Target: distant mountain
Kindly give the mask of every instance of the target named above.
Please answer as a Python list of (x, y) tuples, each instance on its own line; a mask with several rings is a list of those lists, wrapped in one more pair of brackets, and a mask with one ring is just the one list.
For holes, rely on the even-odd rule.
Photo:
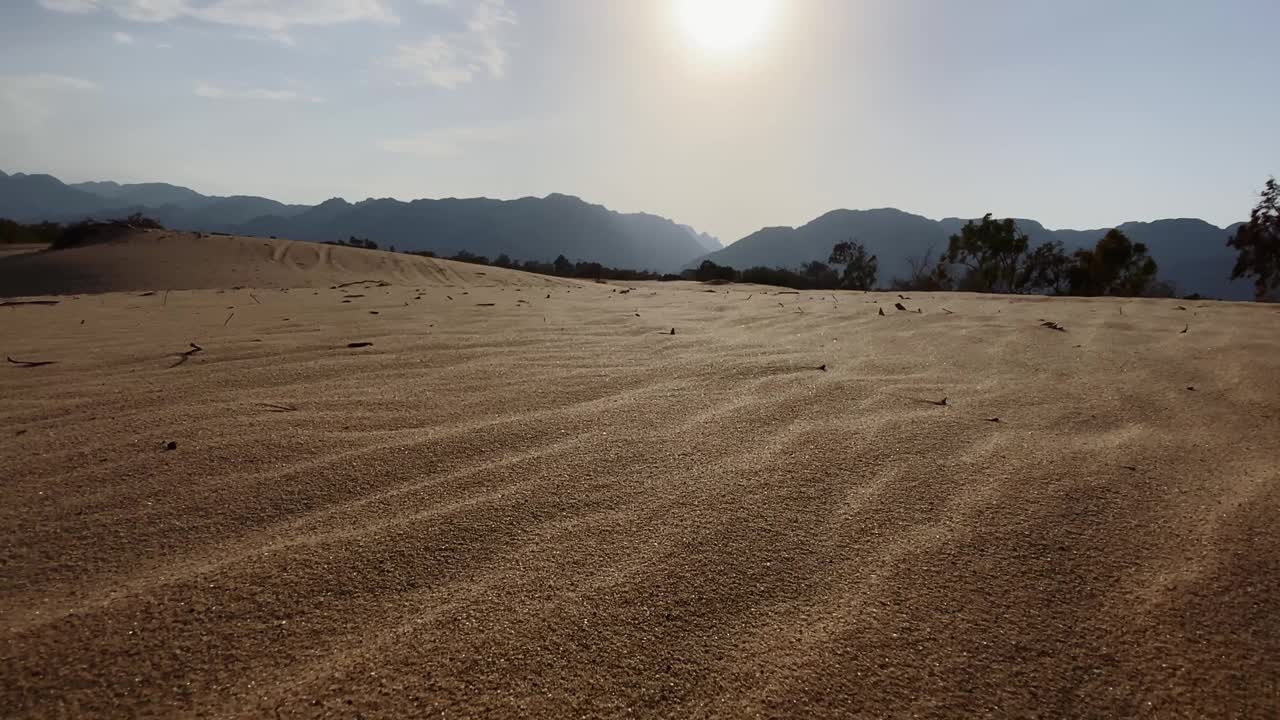
[(337, 197), (315, 206), (287, 205), (264, 198), (248, 196), (219, 197), (202, 195), (188, 188), (161, 183), (123, 184), (106, 181), (65, 185), (51, 175), (0, 175), (0, 216), (29, 223), (42, 220), (73, 221), (88, 217), (119, 217), (139, 211), (172, 228), (282, 237), (297, 240), (332, 241), (358, 236), (401, 250), (426, 250), (448, 255), (463, 250), (492, 257), (504, 252), (516, 260), (551, 260), (562, 253), (572, 260), (596, 261), (611, 266), (675, 272), (692, 258), (722, 247), (717, 239), (667, 219), (644, 213), (623, 214), (562, 194), (506, 201), (481, 198), (401, 201), (392, 199), (371, 199), (353, 204)]
[(161, 183), (122, 184), (111, 181), (73, 183), (70, 187), (96, 195), (120, 206), (140, 206), (157, 207), (172, 205), (184, 208), (194, 208), (201, 207), (209, 203), (211, 199), (189, 188)]
[(0, 216), (26, 222), (45, 220), (69, 221), (81, 219), (87, 216), (102, 217), (127, 215), (132, 212), (142, 212), (172, 227), (216, 231), (231, 231), (241, 224), (263, 215), (292, 216), (309, 209), (306, 205), (287, 205), (265, 198), (250, 196), (206, 196), (188, 188), (162, 183), (121, 184), (109, 181), (79, 183), (68, 185), (49, 175), (0, 174)]
[[(0, 216), (28, 223), (43, 220), (71, 221), (89, 217), (118, 217), (140, 211), (173, 228), (322, 241), (343, 240), (351, 236), (373, 239), (380, 246), (450, 255), (463, 250), (492, 258), (504, 252), (516, 260), (552, 260), (558, 255), (620, 267), (674, 272), (707, 259), (741, 269), (758, 265), (793, 268), (811, 260), (826, 260), (833, 244), (855, 237), (879, 258), (881, 284), (909, 273), (909, 259), (945, 251), (949, 237), (968, 221), (960, 217), (935, 220), (893, 209), (833, 210), (800, 227), (766, 227), (724, 248), (716, 238), (659, 216), (642, 213), (624, 214), (562, 194), (503, 201), (483, 198), (402, 201), (386, 198), (352, 203), (337, 197), (315, 206), (289, 205), (256, 196), (208, 197), (188, 188), (162, 183), (122, 184), (106, 181), (67, 185), (49, 175), (0, 174)], [(1171, 219), (1152, 222), (1129, 222), (1118, 226), (1135, 241), (1146, 243), (1160, 267), (1159, 278), (1175, 283), (1180, 292), (1230, 299), (1251, 299), (1253, 290), (1247, 281), (1228, 282), (1234, 256), (1224, 242), (1239, 225), (1223, 229), (1198, 219)], [(1031, 219), (1016, 220), (1034, 244), (1060, 240), (1069, 251), (1093, 245), (1108, 229), (1051, 230)]]
[[(758, 265), (793, 268), (812, 260), (826, 260), (834, 244), (853, 237), (879, 258), (880, 284), (887, 285), (895, 276), (902, 277), (909, 275), (909, 259), (931, 253), (934, 259), (947, 248), (948, 238), (962, 227), (968, 219), (948, 218), (937, 221), (893, 209), (837, 210), (825, 214), (798, 228), (776, 227), (762, 229), (722, 249), (694, 260), (693, 267), (704, 259), (741, 269)], [(1172, 219), (1149, 222), (1128, 222), (1118, 226), (1132, 241), (1145, 243), (1159, 265), (1159, 279), (1174, 283), (1180, 292), (1234, 300), (1247, 300), (1253, 297), (1251, 283), (1228, 280), (1236, 256), (1224, 243), (1239, 225), (1220, 228), (1199, 219)], [(1018, 226), (1029, 235), (1032, 246), (1059, 240), (1068, 251), (1093, 246), (1110, 228), (1087, 230), (1050, 230), (1034, 220), (1017, 219)]]
[(0, 216), (24, 222), (32, 222), (47, 219), (59, 219), (91, 212), (102, 205), (103, 199), (99, 196), (66, 185), (50, 175), (29, 175), (18, 173), (12, 175), (0, 174)]
[(693, 228), (687, 225), (681, 225), (680, 227), (689, 233), (702, 248), (707, 252), (713, 252), (722, 249), (723, 245), (719, 239), (706, 233), (699, 233)]
[(550, 260), (561, 254), (573, 260), (593, 260), (610, 266), (665, 271), (676, 271), (691, 258), (706, 252), (705, 237), (668, 219), (644, 213), (623, 214), (569, 195), (553, 194), (541, 199), (530, 197), (507, 201), (482, 198), (400, 201), (392, 199), (370, 199), (353, 205), (341, 199), (330, 200), (292, 217), (260, 217), (240, 227), (242, 233), (324, 241), (345, 239), (351, 236), (368, 237), (383, 247), (394, 245), (401, 250), (428, 250), (442, 255), (464, 250), (491, 258), (503, 252), (515, 259)]

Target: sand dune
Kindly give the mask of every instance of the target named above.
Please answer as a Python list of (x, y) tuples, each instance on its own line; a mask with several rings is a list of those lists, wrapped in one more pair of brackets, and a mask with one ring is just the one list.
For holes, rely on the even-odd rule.
[(490, 285), (496, 282), (517, 286), (548, 286), (562, 284), (554, 279), (512, 271), (387, 252), (380, 252), (316, 243), (155, 230), (143, 230), (73, 248), (50, 252), (27, 252), (19, 256), (0, 256), (0, 297), (158, 290), (212, 289), (240, 287), (285, 289), (290, 288), (323, 287), (369, 279), (419, 287), (466, 284)]
[[(1, 706), (6, 717), (387, 717), (395, 715), (593, 717), (1274, 717), (1280, 700), (1280, 309), (1257, 304), (964, 295), (780, 294), (766, 288), (685, 283), (585, 284), (378, 253), (266, 241), (153, 235), (22, 260), (47, 289), (64, 277), (59, 304), (0, 307), (0, 354), (53, 365), (0, 368)], [(7, 295), (23, 275), (0, 260)], [(330, 289), (340, 281), (366, 279), (392, 284)]]

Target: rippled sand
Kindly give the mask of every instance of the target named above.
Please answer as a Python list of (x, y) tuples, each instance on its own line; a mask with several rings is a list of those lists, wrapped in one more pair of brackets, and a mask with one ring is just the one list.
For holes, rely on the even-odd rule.
[(57, 254), (0, 259), (0, 279), (45, 288), (82, 266), (58, 291), (129, 290), (0, 308), (0, 353), (53, 365), (0, 367), (0, 704), (6, 717), (764, 716), (1274, 717), (1280, 699), (1280, 309), (1261, 305), (1182, 301), (1018, 298), (956, 294), (779, 294), (776, 289), (684, 283), (586, 284), (474, 266), (278, 241), (147, 237)]

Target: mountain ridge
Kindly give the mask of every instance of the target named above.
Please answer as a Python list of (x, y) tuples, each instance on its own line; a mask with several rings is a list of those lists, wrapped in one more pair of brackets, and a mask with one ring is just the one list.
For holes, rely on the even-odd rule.
[[(338, 196), (314, 205), (290, 205), (257, 196), (207, 196), (185, 187), (163, 183), (122, 184), (108, 180), (66, 184), (51, 175), (0, 172), (0, 216), (24, 222), (62, 221), (145, 213), (171, 228), (321, 241), (340, 241), (352, 236), (372, 239), (382, 247), (449, 255), (464, 251), (492, 257), (503, 253), (517, 260), (550, 260), (558, 255), (615, 266), (669, 272), (696, 265), (705, 259), (742, 269), (754, 266), (794, 268), (811, 260), (825, 261), (833, 244), (854, 237), (880, 258), (880, 284), (908, 274), (912, 260), (944, 253), (948, 240), (969, 218), (950, 217), (935, 219), (895, 208), (832, 209), (799, 226), (766, 226), (726, 246), (712, 236), (659, 215), (645, 212), (623, 213), (563, 192), (509, 199), (479, 198), (367, 198), (353, 203)], [(1136, 242), (1145, 242), (1160, 266), (1160, 279), (1173, 282), (1181, 292), (1244, 300), (1253, 297), (1249, 282), (1228, 280), (1235, 255), (1224, 243), (1240, 222), (1223, 228), (1198, 218), (1168, 218), (1149, 221), (1129, 221), (1116, 225)], [(1091, 246), (1109, 229), (1050, 229), (1030, 218), (1014, 218), (1035, 245), (1058, 240), (1069, 251)]]

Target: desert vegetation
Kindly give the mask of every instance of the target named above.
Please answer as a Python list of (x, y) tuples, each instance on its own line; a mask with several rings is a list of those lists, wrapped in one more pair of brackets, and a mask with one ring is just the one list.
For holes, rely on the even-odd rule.
[(35, 244), (46, 245), (52, 250), (73, 247), (116, 230), (139, 229), (163, 229), (163, 224), (138, 212), (124, 218), (105, 220), (86, 219), (75, 223), (63, 224), (45, 221), (40, 223), (24, 224), (8, 219), (0, 218), (0, 244)]
[(1239, 228), (1235, 236), (1228, 240), (1228, 245), (1237, 251), (1237, 259), (1232, 272), (1232, 279), (1245, 278), (1254, 280), (1256, 300), (1276, 299), (1280, 291), (1280, 187), (1273, 176), (1266, 182), (1259, 201), (1251, 213), (1249, 222)]

